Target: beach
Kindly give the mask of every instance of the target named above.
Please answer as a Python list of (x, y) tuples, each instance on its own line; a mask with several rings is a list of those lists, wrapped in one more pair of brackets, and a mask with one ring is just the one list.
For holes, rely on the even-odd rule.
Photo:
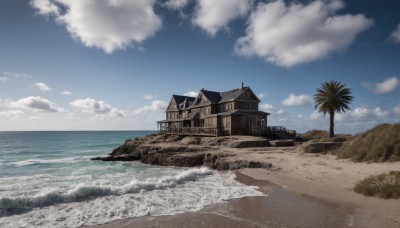
[(356, 182), (372, 175), (399, 169), (399, 162), (389, 163), (357, 163), (344, 159), (338, 159), (334, 156), (329, 154), (309, 154), (301, 152), (298, 145), (290, 147), (235, 148), (224, 148), (214, 153), (228, 153), (232, 155), (224, 159), (230, 162), (248, 160), (252, 161), (269, 162), (273, 164), (273, 169), (240, 169), (236, 171), (237, 180), (245, 184), (258, 186), (260, 190), (268, 195), (260, 197), (248, 197), (230, 200), (228, 203), (209, 206), (198, 212), (167, 216), (149, 216), (116, 221), (99, 226), (100, 227), (203, 227), (352, 227), (400, 227), (400, 221), (399, 213), (400, 209), (400, 199), (384, 199), (369, 197), (353, 192), (352, 189)]
[[(108, 227), (293, 227), (399, 227), (400, 200), (367, 197), (352, 191), (354, 184), (368, 176), (399, 169), (399, 162), (385, 163), (356, 163), (346, 159), (339, 159), (328, 153), (305, 153), (303, 144), (282, 147), (266, 146), (266, 138), (245, 136), (225, 137), (208, 137), (202, 138), (167, 136), (137, 132), (46, 132), (38, 133), (23, 132), (19, 133), (6, 133), (4, 140), (2, 151), (2, 184), (0, 224), (4, 227), (79, 227), (83, 226)], [(114, 159), (135, 159), (138, 161), (89, 161), (93, 157), (110, 153), (109, 149), (119, 145), (110, 156)], [(142, 139), (130, 139), (121, 145), (121, 138), (135, 133)]]

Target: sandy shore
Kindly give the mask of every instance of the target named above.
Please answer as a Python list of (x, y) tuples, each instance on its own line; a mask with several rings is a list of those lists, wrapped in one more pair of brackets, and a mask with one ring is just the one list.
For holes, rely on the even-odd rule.
[(300, 152), (297, 147), (276, 148), (267, 147), (263, 148), (255, 148), (229, 149), (229, 153), (236, 155), (226, 159), (272, 162), (274, 168), (270, 170), (260, 169), (242, 169), (237, 171), (237, 180), (248, 185), (256, 185), (268, 196), (260, 197), (251, 197), (232, 200), (225, 204), (212, 205), (199, 212), (168, 216), (160, 216), (156, 217), (150, 216), (120, 220), (101, 225), (98, 227), (273, 227), (394, 227), (400, 227), (400, 200), (387, 200), (363, 196), (352, 191), (354, 184), (358, 181), (372, 175), (393, 170), (400, 170), (400, 163), (356, 163), (346, 160), (339, 160), (331, 155), (305, 154)]

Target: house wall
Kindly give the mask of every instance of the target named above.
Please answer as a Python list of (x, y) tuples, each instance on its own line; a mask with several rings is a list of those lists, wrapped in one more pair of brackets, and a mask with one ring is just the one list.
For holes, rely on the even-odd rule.
[[(234, 109), (251, 110), (257, 110), (258, 112), (258, 103), (253, 101), (235, 101), (234, 104)], [(249, 105), (247, 109), (247, 107), (246, 103), (247, 104)]]
[(179, 116), (179, 111), (168, 111), (166, 114), (166, 119), (169, 120), (179, 119), (180, 115)]
[(233, 135), (237, 135), (241, 132), (238, 131), (244, 131), (242, 130), (241, 121), (241, 116), (239, 115), (234, 115), (232, 116), (231, 117), (231, 129), (230, 134)]
[(228, 103), (219, 104), (218, 107), (218, 111), (220, 112), (224, 112), (235, 109), (234, 104), (234, 102), (226, 102)]

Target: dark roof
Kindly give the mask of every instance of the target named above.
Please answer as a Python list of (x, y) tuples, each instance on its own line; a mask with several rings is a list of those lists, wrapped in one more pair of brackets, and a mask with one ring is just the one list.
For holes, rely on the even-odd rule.
[(205, 90), (201, 90), (201, 91), (208, 100), (212, 103), (218, 103), (221, 99), (220, 93), (218, 92), (211, 91)]
[(233, 100), (239, 97), (244, 91), (249, 90), (251, 91), (252, 90), (248, 87), (242, 87), (244, 88), (239, 88), (224, 92), (217, 92), (205, 90), (201, 90), (201, 91), (208, 100), (212, 103), (222, 103)]
[(235, 89), (225, 92), (221, 92), (221, 98), (223, 98), (219, 101), (220, 103), (225, 102), (232, 100), (233, 100), (241, 95), (244, 91), (248, 89), (250, 87), (243, 87), (243, 89), (237, 88), (239, 89)]
[(173, 97), (177, 104), (179, 104), (185, 101), (185, 100), (189, 100), (193, 102), (193, 101), (197, 98), (193, 97), (178, 95), (173, 95)]
[(270, 115), (270, 113), (262, 111), (254, 110), (230, 110), (228, 111), (214, 114), (208, 115), (211, 116), (226, 116), (234, 114), (257, 114)]
[(185, 96), (177, 95), (173, 95), (173, 99), (174, 99), (178, 106), (177, 108), (180, 109), (185, 109), (190, 107), (196, 98), (195, 97)]

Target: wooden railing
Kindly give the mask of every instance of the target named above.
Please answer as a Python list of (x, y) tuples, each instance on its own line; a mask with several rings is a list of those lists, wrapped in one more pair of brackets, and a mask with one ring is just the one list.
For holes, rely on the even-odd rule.
[[(230, 128), (202, 127), (162, 127), (158, 130), (161, 132), (171, 134), (189, 135), (208, 136), (222, 136), (230, 134)], [(252, 127), (248, 129), (238, 129), (236, 134), (243, 135), (261, 135), (269, 132), (274, 133), (284, 132), (295, 135), (295, 131), (288, 130), (284, 127)]]

